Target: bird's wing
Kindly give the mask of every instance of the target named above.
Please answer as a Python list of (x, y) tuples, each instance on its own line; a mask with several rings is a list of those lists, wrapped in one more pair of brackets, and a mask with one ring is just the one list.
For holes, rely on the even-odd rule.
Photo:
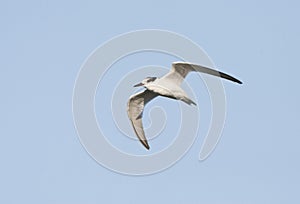
[(158, 95), (157, 93), (151, 91), (146, 89), (145, 91), (137, 93), (137, 94), (131, 96), (128, 102), (128, 109), (127, 111), (129, 119), (130, 119), (135, 132), (141, 143), (148, 149), (150, 148), (149, 146), (143, 129), (142, 118), (144, 108), (147, 103)]
[(175, 62), (176, 63), (172, 63), (172, 67), (170, 71), (164, 76), (161, 78), (164, 79), (169, 80), (178, 85), (180, 85), (189, 72), (192, 71), (191, 67), (189, 66), (179, 66), (179, 64)]
[(181, 84), (183, 80), (187, 75), (189, 72), (193, 71), (205, 73), (211, 75), (217, 76), (225, 79), (230, 80), (237, 83), (241, 84), (243, 83), (239, 80), (225, 73), (214, 70), (210, 68), (199, 65), (189, 63), (185, 62), (174, 62), (172, 65), (172, 67), (169, 73), (168, 73), (162, 78), (168, 79), (173, 81), (177, 84)]

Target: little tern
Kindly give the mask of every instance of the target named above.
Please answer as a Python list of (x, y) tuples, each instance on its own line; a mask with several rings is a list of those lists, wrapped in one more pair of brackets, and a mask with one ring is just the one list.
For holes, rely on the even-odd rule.
[(225, 73), (217, 71), (207, 67), (190, 63), (184, 62), (173, 62), (171, 70), (167, 74), (160, 78), (154, 77), (148, 77), (144, 79), (141, 83), (134, 85), (134, 87), (144, 86), (146, 90), (135, 94), (130, 97), (127, 106), (127, 110), (128, 116), (132, 124), (134, 130), (138, 138), (145, 148), (149, 150), (150, 148), (144, 133), (142, 121), (142, 117), (144, 108), (147, 103), (153, 99), (158, 96), (162, 96), (174, 99), (183, 101), (189, 105), (196, 105), (196, 103), (189, 98), (185, 92), (181, 87), (182, 82), (189, 72), (196, 71), (223, 78), (237, 83), (242, 85), (241, 81)]

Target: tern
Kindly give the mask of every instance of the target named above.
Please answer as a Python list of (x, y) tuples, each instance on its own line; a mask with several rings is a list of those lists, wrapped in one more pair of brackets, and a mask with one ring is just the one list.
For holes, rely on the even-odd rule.
[(232, 81), (239, 84), (243, 84), (241, 81), (225, 73), (217, 71), (207, 67), (195, 64), (184, 62), (173, 62), (171, 70), (167, 74), (160, 78), (156, 77), (147, 77), (140, 83), (133, 86), (136, 87), (142, 86), (147, 89), (130, 96), (127, 106), (127, 110), (128, 116), (132, 124), (134, 130), (138, 138), (145, 148), (149, 150), (150, 148), (144, 133), (142, 120), (143, 112), (144, 108), (147, 103), (153, 99), (158, 96), (162, 96), (167, 97), (173, 99), (180, 100), (190, 105), (196, 105), (196, 103), (189, 98), (185, 92), (181, 87), (182, 82), (188, 73), (195, 71), (196, 72), (200, 72), (219, 77)]

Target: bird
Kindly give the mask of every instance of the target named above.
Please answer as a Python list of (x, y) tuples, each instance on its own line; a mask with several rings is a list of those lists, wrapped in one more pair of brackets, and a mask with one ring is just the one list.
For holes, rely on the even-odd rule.
[(130, 97), (127, 104), (127, 113), (133, 127), (134, 131), (142, 145), (149, 151), (150, 147), (144, 133), (143, 125), (142, 121), (143, 111), (146, 104), (153, 99), (158, 96), (162, 96), (182, 101), (189, 105), (197, 105), (194, 101), (190, 99), (186, 93), (181, 87), (182, 82), (185, 78), (190, 72), (199, 72), (223, 78), (242, 85), (241, 81), (227, 74), (213, 69), (205, 66), (200, 65), (187, 62), (173, 62), (170, 71), (165, 75), (160, 78), (156, 77), (147, 77), (139, 83), (133, 86), (135, 87), (139, 87), (143, 86), (146, 89), (131, 96)]

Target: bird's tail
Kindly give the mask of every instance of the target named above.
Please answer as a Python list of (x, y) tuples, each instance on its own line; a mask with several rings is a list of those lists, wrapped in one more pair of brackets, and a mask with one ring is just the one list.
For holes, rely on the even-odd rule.
[(193, 104), (193, 105), (197, 106), (197, 104), (192, 100), (186, 97), (182, 98), (181, 100), (189, 105)]

